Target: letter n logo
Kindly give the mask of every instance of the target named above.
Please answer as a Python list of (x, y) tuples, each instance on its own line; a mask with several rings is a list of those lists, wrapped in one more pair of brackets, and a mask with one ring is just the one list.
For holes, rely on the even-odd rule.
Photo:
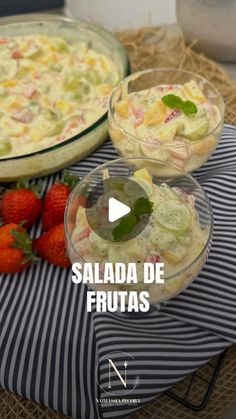
[(108, 388), (111, 389), (111, 369), (113, 369), (114, 370), (116, 374), (125, 389), (127, 387), (126, 374), (126, 369), (128, 365), (129, 364), (125, 361), (123, 365), (124, 365), (125, 369), (124, 370), (123, 377), (121, 374), (112, 360), (113, 359), (108, 358), (109, 366), (109, 383)]

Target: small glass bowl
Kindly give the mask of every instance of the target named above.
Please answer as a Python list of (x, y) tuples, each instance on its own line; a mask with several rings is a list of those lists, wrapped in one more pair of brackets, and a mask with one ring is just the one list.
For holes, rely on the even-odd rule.
[[(110, 99), (108, 119), (110, 136), (114, 146), (118, 152), (123, 157), (136, 157), (134, 156), (154, 158), (174, 164), (188, 172), (192, 172), (200, 167), (207, 161), (214, 151), (219, 141), (223, 126), (224, 116), (224, 103), (222, 97), (215, 87), (202, 77), (190, 72), (173, 68), (159, 68), (155, 69), (150, 69), (138, 72), (129, 76), (122, 81), (114, 88)], [(201, 87), (203, 92), (207, 99), (217, 106), (220, 116), (220, 122), (207, 135), (197, 140), (188, 141), (184, 143), (180, 141), (167, 144), (154, 144), (146, 139), (139, 138), (128, 132), (127, 128), (123, 126), (117, 121), (115, 111), (115, 105), (120, 101), (127, 98), (127, 94), (141, 91), (158, 85), (181, 84), (187, 83), (192, 80), (196, 81)]]
[[(174, 297), (189, 285), (198, 275), (205, 263), (209, 254), (212, 234), (213, 230), (213, 215), (210, 203), (204, 191), (199, 184), (190, 174), (175, 166), (165, 162), (161, 162), (155, 159), (143, 158), (120, 158), (101, 165), (89, 173), (73, 190), (69, 198), (65, 212), (65, 232), (67, 249), (69, 257), (72, 263), (79, 262), (83, 265), (86, 261), (81, 255), (73, 238), (73, 232), (75, 227), (79, 225), (79, 221), (77, 213), (81, 200), (81, 196), (89, 197), (99, 189), (99, 194), (105, 192), (101, 190), (104, 171), (108, 169), (110, 177), (117, 176), (127, 178), (133, 175), (133, 171), (138, 167), (151, 167), (155, 169), (155, 174), (152, 180), (157, 186), (164, 182), (172, 187), (181, 187), (186, 193), (194, 196), (196, 209), (201, 227), (206, 231), (206, 240), (203, 249), (193, 255), (192, 260), (188, 263), (180, 270), (176, 267), (176, 272), (171, 276), (164, 276), (164, 284), (152, 284), (150, 285), (142, 283), (137, 284), (137, 291), (148, 290), (151, 304), (159, 303)], [(119, 286), (115, 284), (92, 284), (90, 288), (103, 291), (116, 291), (120, 290)], [(94, 251), (92, 263), (99, 262)], [(125, 242), (120, 242), (118, 246), (127, 246), (127, 241)], [(128, 290), (136, 290), (133, 284)], [(162, 174), (167, 172), (172, 173), (173, 176)], [(118, 243), (110, 242), (110, 247)], [(103, 274), (101, 270), (99, 278), (103, 278)], [(112, 262), (110, 259), (105, 262)], [(119, 261), (124, 263), (124, 260)]]

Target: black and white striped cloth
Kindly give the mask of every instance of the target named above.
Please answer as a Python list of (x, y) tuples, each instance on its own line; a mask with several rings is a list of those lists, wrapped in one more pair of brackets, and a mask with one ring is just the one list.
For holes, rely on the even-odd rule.
[[(123, 418), (203, 364), (236, 341), (236, 195), (235, 191), (236, 179), (236, 127), (225, 125), (221, 141), (213, 157), (195, 175), (202, 184), (210, 199), (214, 210), (215, 224), (212, 248), (207, 264), (199, 276), (187, 290), (164, 306), (161, 310), (138, 316), (129, 317), (125, 314), (97, 313), (90, 314), (86, 312), (86, 287), (72, 284), (70, 270), (58, 268), (43, 262), (33, 266), (23, 273), (14, 275), (2, 275), (0, 279), (0, 385), (4, 388), (79, 419)], [(114, 400), (109, 404), (104, 404), (102, 400), (109, 398), (107, 392), (102, 389), (109, 378), (108, 364), (102, 364), (101, 360), (110, 352), (116, 365), (123, 361), (122, 352), (130, 355), (128, 371), (130, 381), (138, 376), (138, 381), (129, 397), (138, 400), (137, 404), (126, 401), (121, 404)], [(110, 142), (106, 142), (101, 148), (83, 161), (72, 167), (74, 172), (84, 175), (98, 165), (117, 156)], [(115, 399), (120, 385), (117, 375), (113, 370), (110, 375), (112, 385), (110, 398)], [(45, 178), (45, 188), (49, 187), (59, 175), (55, 175)], [(35, 238), (40, 232), (40, 226), (34, 226), (31, 233)]]

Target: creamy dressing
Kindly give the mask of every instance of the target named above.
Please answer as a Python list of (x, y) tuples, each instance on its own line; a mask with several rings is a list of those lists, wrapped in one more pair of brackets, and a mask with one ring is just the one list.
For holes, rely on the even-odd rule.
[(108, 110), (108, 99), (112, 88), (119, 80), (117, 68), (110, 58), (92, 49), (87, 43), (78, 41), (67, 42), (64, 38), (41, 35), (9, 38), (0, 38), (0, 101), (1, 105), (0, 116), (0, 158), (11, 157), (26, 154), (52, 146), (56, 145), (76, 135), (88, 127), (102, 116)]

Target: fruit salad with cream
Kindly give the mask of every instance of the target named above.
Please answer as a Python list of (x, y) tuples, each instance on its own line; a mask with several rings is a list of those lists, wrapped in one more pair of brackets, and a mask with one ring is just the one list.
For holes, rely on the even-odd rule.
[[(108, 262), (136, 263), (139, 285), (105, 285), (99, 287), (104, 290), (130, 290), (134, 289), (143, 290), (148, 290), (151, 302), (158, 302), (172, 297), (177, 294), (191, 282), (198, 274), (206, 260), (205, 248), (209, 237), (209, 229), (201, 226), (199, 221), (198, 212), (195, 206), (195, 200), (193, 195), (187, 193), (179, 187), (171, 187), (167, 183), (155, 184), (148, 170), (144, 168), (135, 172), (130, 179), (138, 183), (145, 191), (152, 206), (152, 210), (149, 216), (148, 222), (144, 230), (133, 239), (125, 241), (109, 241), (96, 234), (96, 229), (91, 229), (86, 216), (86, 210), (83, 206), (79, 206), (76, 217), (76, 224), (72, 233), (71, 240), (74, 250), (79, 257), (86, 262), (99, 262), (100, 266)], [(143, 284), (143, 266), (145, 262), (155, 263), (164, 261), (164, 284)], [(115, 195), (120, 189), (112, 191)], [(105, 213), (108, 208), (104, 208)]]
[(56, 145), (76, 135), (88, 127), (102, 116), (108, 110), (108, 99), (113, 86), (119, 81), (119, 75), (116, 67), (110, 58), (91, 48), (88, 43), (73, 39), (70, 41), (61, 37), (57, 37), (42, 35), (24, 36), (0, 38), (0, 101), (1, 105), (0, 114), (0, 158), (12, 157), (26, 154)]
[(109, 115), (110, 134), (114, 145), (120, 154), (126, 157), (141, 156), (154, 158), (174, 164), (186, 170), (191, 171), (201, 166), (209, 157), (215, 149), (220, 131), (214, 132), (220, 125), (222, 118), (218, 106), (208, 97), (204, 94), (203, 89), (194, 79), (184, 84), (157, 85), (147, 89), (128, 93), (124, 87), (121, 96), (117, 101), (115, 91), (111, 103)]

